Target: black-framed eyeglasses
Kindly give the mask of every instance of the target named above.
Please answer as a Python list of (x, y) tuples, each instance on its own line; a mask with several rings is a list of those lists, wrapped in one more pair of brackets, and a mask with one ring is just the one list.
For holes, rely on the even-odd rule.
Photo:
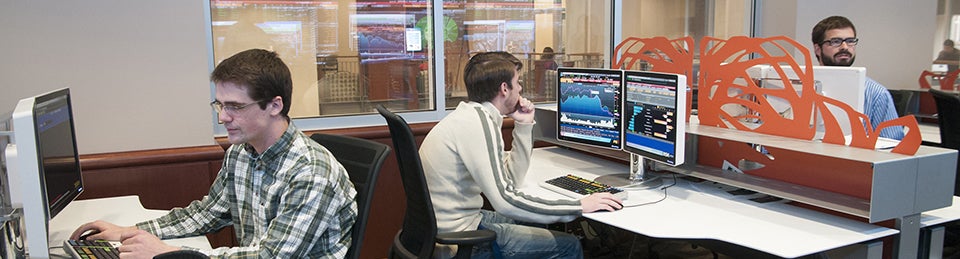
[(228, 114), (235, 114), (240, 111), (252, 105), (260, 103), (262, 101), (256, 101), (251, 103), (243, 104), (224, 104), (218, 101), (214, 101), (210, 103), (210, 105), (216, 113), (226, 112)]
[(849, 46), (856, 46), (858, 42), (858, 38), (852, 37), (848, 38), (834, 38), (821, 42), (821, 45), (826, 44), (832, 47), (839, 47), (842, 43), (846, 43)]

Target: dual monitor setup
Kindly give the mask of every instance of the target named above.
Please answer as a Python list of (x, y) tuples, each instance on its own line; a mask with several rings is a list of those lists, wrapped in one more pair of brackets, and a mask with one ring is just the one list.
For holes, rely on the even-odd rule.
[(605, 149), (622, 150), (630, 154), (631, 164), (630, 174), (601, 176), (597, 182), (624, 189), (645, 189), (658, 187), (661, 183), (659, 178), (648, 175), (644, 169), (644, 160), (648, 159), (675, 167), (684, 162), (685, 131), (687, 114), (687, 81), (684, 75), (643, 71), (562, 67), (558, 70), (557, 109), (557, 139), (564, 142), (571, 142)]
[[(642, 189), (655, 188), (661, 184), (658, 178), (647, 175), (644, 170), (644, 160), (651, 160), (670, 166), (678, 166), (684, 162), (685, 134), (687, 114), (687, 81), (685, 75), (642, 71), (562, 67), (558, 69), (557, 110), (557, 139), (562, 142), (570, 142), (599, 148), (625, 151), (631, 155), (631, 173), (598, 177), (595, 181), (624, 189)], [(811, 70), (815, 77), (816, 93), (848, 104), (857, 112), (863, 112), (866, 71), (861, 67), (842, 67), (814, 66)], [(800, 94), (802, 85), (782, 85), (781, 76), (792, 80), (785, 80), (793, 83), (798, 76), (791, 66), (778, 68), (767, 65), (757, 65), (747, 70), (750, 79), (756, 81), (759, 87), (781, 89), (791, 87)], [(776, 109), (788, 111), (793, 104), (769, 95), (766, 100)], [(822, 131), (822, 116), (819, 110), (811, 120), (812, 125)], [(851, 134), (850, 122), (839, 121), (845, 135)], [(841, 108), (829, 106), (829, 111), (834, 114), (843, 114)], [(839, 120), (846, 120), (845, 116), (837, 116)], [(732, 114), (739, 111), (725, 111)]]
[[(0, 140), (0, 144), (4, 144), (5, 174), (0, 180), (7, 196), (2, 198), (2, 205), (8, 209), (18, 208), (22, 210), (17, 220), (4, 224), (3, 231), (7, 241), (15, 247), (5, 247), (9, 250), (15, 249), (21, 253), (26, 252), (33, 258), (47, 258), (51, 256), (48, 248), (60, 245), (49, 243), (49, 221), (58, 214), (84, 190), (83, 186), (69, 89), (65, 88), (37, 96), (21, 99), (16, 106), (10, 118), (4, 118), (8, 127), (12, 124), (12, 133), (8, 130), (4, 135), (9, 135), (9, 140)], [(21, 230), (18, 220), (23, 219)]]

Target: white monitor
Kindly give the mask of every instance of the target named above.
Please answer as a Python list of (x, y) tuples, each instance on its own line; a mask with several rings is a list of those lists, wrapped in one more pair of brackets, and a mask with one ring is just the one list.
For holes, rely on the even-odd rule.
[[(813, 66), (813, 77), (815, 81), (815, 90), (820, 94), (829, 98), (837, 100), (851, 106), (857, 112), (864, 113), (866, 70), (864, 67), (815, 66)], [(828, 108), (838, 121), (845, 136), (852, 133), (849, 120), (845, 112), (837, 106), (828, 106)], [(760, 65), (760, 77), (766, 79), (779, 79), (780, 75), (772, 66)], [(790, 79), (799, 79), (794, 70), (788, 66), (782, 66), (785, 75)], [(818, 113), (815, 118), (818, 132), (823, 133), (822, 116)], [(774, 99), (768, 97), (768, 101), (779, 111), (783, 109), (776, 106), (789, 106)], [(797, 91), (801, 91), (801, 84), (794, 85)], [(771, 80), (768, 82), (779, 82), (779, 80)], [(766, 87), (762, 82), (760, 87)], [(800, 70), (806, 67), (800, 66)]]
[(597, 178), (598, 182), (630, 190), (656, 188), (661, 186), (662, 182), (659, 177), (646, 172), (644, 160), (648, 159), (671, 166), (677, 166), (683, 163), (685, 155), (686, 101), (686, 79), (685, 75), (644, 71), (624, 71), (622, 102), (621, 107), (623, 144), (621, 149), (630, 154), (631, 166), (628, 174), (605, 175)]
[(623, 150), (635, 154), (672, 166), (677, 166), (684, 162), (686, 103), (686, 79), (684, 75), (641, 71), (625, 71), (625, 82), (623, 103), (624, 131), (623, 129), (624, 141)]
[(7, 165), (8, 184), (10, 189), (11, 203), (16, 207), (22, 208), (25, 229), (24, 234), (27, 251), (31, 258), (49, 258), (49, 233), (48, 228), (49, 220), (55, 216), (80, 194), (83, 189), (69, 89), (65, 88), (38, 96), (20, 99), (12, 115), (13, 134), (12, 143), (8, 144), (5, 150)]
[(930, 71), (935, 72), (948, 72), (948, 65), (944, 64), (932, 64), (931, 69)]

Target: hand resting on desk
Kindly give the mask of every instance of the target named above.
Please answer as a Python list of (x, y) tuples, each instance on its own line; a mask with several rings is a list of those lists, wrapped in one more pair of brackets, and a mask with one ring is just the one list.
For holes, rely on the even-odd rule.
[(587, 213), (599, 211), (615, 211), (623, 208), (622, 201), (616, 197), (612, 194), (607, 192), (603, 192), (601, 193), (595, 193), (585, 197), (582, 199), (580, 201), (582, 209), (582, 213)]

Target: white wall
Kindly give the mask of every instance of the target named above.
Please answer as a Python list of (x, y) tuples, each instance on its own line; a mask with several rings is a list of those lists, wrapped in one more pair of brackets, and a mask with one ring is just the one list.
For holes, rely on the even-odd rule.
[[(9, 113), (18, 99), (69, 86), (74, 94), (79, 149), (84, 154), (195, 146), (213, 144), (213, 116), (207, 104), (211, 101), (208, 74), (211, 70), (207, 14), (202, 0), (128, 1), (87, 0), (79, 1), (28, 0), (2, 0), (0, 4), (0, 103), (0, 114)], [(819, 0), (776, 0), (761, 2), (764, 22), (760, 36), (787, 35), (809, 45), (809, 31), (818, 20), (831, 15), (843, 15), (852, 19), (857, 26), (860, 42), (856, 65), (868, 67), (868, 75), (890, 88), (916, 88), (918, 72), (929, 67), (934, 45), (936, 1), (864, 0), (837, 1)], [(567, 52), (586, 47), (583, 38), (599, 38), (580, 33), (569, 39)], [(579, 24), (599, 17), (572, 17)], [(572, 13), (590, 6), (567, 6)]]
[(210, 25), (205, 18), (204, 1), (191, 0), (136, 1), (85, 0), (81, 1), (36, 0), (5, 0), (0, 2), (0, 91), (0, 114), (10, 114), (18, 99), (69, 86), (73, 97), (79, 153), (84, 154), (209, 145), (214, 143), (212, 112), (208, 105), (211, 99), (211, 86), (208, 80), (210, 51), (207, 31)]
[(812, 50), (813, 47), (810, 34), (813, 26), (822, 19), (834, 15), (840, 15), (849, 18), (856, 26), (859, 42), (857, 46), (857, 58), (853, 66), (867, 67), (867, 75), (890, 89), (904, 89), (919, 88), (917, 80), (921, 71), (930, 68), (932, 59), (929, 54), (935, 52), (930, 43), (934, 41), (936, 26), (936, 1), (864, 0), (833, 1), (829, 0), (768, 0), (761, 3), (763, 25), (759, 36), (766, 37), (780, 35), (790, 36)]

